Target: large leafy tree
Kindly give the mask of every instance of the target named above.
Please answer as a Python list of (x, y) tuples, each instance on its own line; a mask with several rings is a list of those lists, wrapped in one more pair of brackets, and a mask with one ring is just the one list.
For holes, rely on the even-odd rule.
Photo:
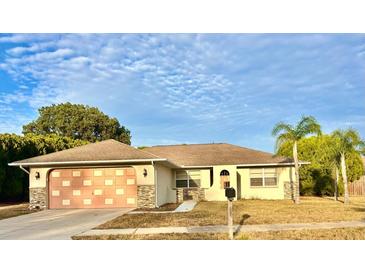
[(92, 142), (109, 139), (114, 139), (130, 145), (131, 139), (130, 131), (119, 123), (119, 122), (116, 118), (112, 118), (105, 114), (95, 107), (91, 107), (80, 104), (63, 103), (61, 104), (48, 106), (39, 108), (39, 116), (35, 121), (23, 126), (23, 134), (31, 133), (44, 135), (49, 134), (55, 134), (61, 136), (69, 137), (75, 139), (86, 140)]
[(350, 128), (346, 130), (337, 130), (332, 133), (333, 138), (334, 136), (335, 142), (334, 147), (340, 159), (341, 172), (342, 178), (344, 185), (344, 202), (345, 204), (349, 203), (348, 180), (347, 170), (346, 163), (346, 158), (351, 154), (355, 153), (359, 153), (364, 150), (365, 144), (362, 140), (359, 134), (356, 130)]
[(272, 135), (277, 137), (276, 144), (276, 150), (278, 150), (283, 143), (288, 142), (292, 143), (292, 156), (294, 160), (295, 168), (295, 187), (294, 200), (297, 205), (300, 201), (300, 194), (299, 171), (298, 146), (298, 141), (310, 134), (314, 134), (321, 135), (321, 129), (315, 118), (312, 116), (303, 116), (299, 122), (295, 125), (291, 125), (286, 123), (280, 122), (274, 126), (272, 131)]

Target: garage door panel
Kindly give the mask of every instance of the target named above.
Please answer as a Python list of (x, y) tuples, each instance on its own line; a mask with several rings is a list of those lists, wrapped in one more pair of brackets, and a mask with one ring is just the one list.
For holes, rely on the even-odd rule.
[(97, 178), (93, 177), (92, 182), (94, 186), (103, 186), (105, 185), (105, 181), (104, 178)]
[(103, 177), (104, 175), (104, 169), (93, 169), (93, 171), (92, 175), (95, 177)]
[(49, 196), (50, 208), (105, 208), (128, 207), (135, 207), (136, 203), (137, 189), (136, 184), (135, 172), (133, 168), (75, 168), (71, 169), (63, 169), (53, 170), (49, 176)]
[(79, 188), (83, 186), (83, 182), (82, 178), (67, 178), (66, 181), (69, 180), (70, 182), (70, 186), (73, 188)]
[(135, 196), (137, 195), (137, 191), (135, 187), (127, 186), (126, 186), (124, 191), (126, 196)]
[(115, 186), (115, 177), (113, 177), (107, 176), (109, 177), (104, 177), (104, 185), (107, 186)]
[(103, 195), (107, 196), (111, 196), (112, 197), (116, 195), (116, 188), (114, 187), (106, 187), (105, 186)]
[(82, 188), (81, 191), (81, 196), (86, 197), (92, 197), (93, 195), (94, 190), (91, 188)]
[(83, 177), (82, 179), (82, 183), (83, 187), (88, 187), (94, 185), (93, 178), (91, 177)]
[(135, 176), (135, 172), (134, 168), (127, 168), (126, 171), (126, 175), (129, 176)]
[(93, 177), (93, 170), (91, 169), (83, 169), (82, 172), (82, 176), (85, 177)]
[(114, 177), (115, 175), (115, 169), (114, 168), (112, 169), (105, 169), (104, 172), (104, 176)]
[(115, 183), (117, 186), (121, 186), (126, 184), (126, 177), (122, 176), (124, 177), (117, 176), (115, 179)]
[[(60, 169), (62, 170), (57, 170), (56, 172), (60, 172), (61, 176), (60, 177), (64, 178), (68, 177), (66, 178), (71, 178), (72, 176), (72, 171), (74, 170), (66, 169)], [(54, 172), (56, 171), (52, 171)]]

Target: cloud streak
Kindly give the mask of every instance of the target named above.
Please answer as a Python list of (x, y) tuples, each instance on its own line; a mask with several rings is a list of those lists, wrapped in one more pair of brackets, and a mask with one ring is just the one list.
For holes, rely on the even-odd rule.
[[(269, 133), (273, 123), (283, 119), (293, 123), (301, 114), (313, 114), (331, 130), (336, 124), (346, 124), (346, 120), (365, 115), (361, 102), (365, 100), (364, 61), (365, 35), (184, 35), (149, 35), (119, 34), (91, 35), (87, 34), (43, 35), (16, 35), (0, 36), (0, 45), (6, 46), (0, 58), (0, 69), (20, 87), (15, 90), (0, 90), (0, 104), (1, 108), (12, 107), (9, 116), (18, 113), (17, 106), (29, 120), (35, 117), (35, 111), (39, 106), (67, 101), (96, 105), (109, 114), (115, 116), (134, 133), (133, 143), (137, 145), (160, 143), (159, 140), (172, 140), (184, 142), (189, 139), (196, 142), (225, 141), (264, 149), (272, 151), (272, 142)], [(13, 131), (26, 121), (23, 115), (14, 122)], [(358, 125), (359, 129), (364, 136), (365, 127)], [(265, 136), (257, 139), (248, 136)], [(0, 117), (3, 122), (9, 117)], [(1, 130), (6, 131), (4, 125)]]

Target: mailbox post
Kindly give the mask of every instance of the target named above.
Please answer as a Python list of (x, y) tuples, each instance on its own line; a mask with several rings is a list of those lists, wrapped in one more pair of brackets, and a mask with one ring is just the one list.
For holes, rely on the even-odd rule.
[(236, 192), (234, 188), (230, 187), (225, 189), (225, 196), (227, 197), (228, 203), (227, 211), (228, 227), (229, 239), (232, 240), (233, 240), (233, 217), (232, 202), (234, 199), (236, 195)]

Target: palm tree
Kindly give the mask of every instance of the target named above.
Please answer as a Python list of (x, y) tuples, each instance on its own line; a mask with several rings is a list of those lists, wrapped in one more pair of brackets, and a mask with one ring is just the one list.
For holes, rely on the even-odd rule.
[(335, 178), (334, 179), (334, 200), (337, 201), (338, 201), (338, 193), (339, 175), (340, 159), (337, 147), (337, 139), (332, 136), (331, 137), (330, 142), (328, 146), (329, 152), (329, 163), (331, 168), (333, 169)]
[(295, 126), (281, 122), (275, 125), (272, 131), (272, 136), (277, 136), (276, 145), (276, 150), (278, 150), (284, 143), (289, 142), (293, 144), (293, 156), (295, 167), (295, 183), (294, 198), (294, 202), (298, 204), (300, 201), (299, 194), (300, 196), (299, 185), (299, 164), (297, 146), (298, 141), (304, 137), (309, 134), (316, 134), (320, 136), (321, 132), (320, 126), (316, 120), (313, 116), (303, 116), (299, 122)]
[(341, 172), (344, 185), (344, 203), (347, 204), (349, 203), (348, 182), (347, 176), (346, 163), (346, 157), (349, 153), (358, 152), (365, 147), (365, 143), (361, 139), (359, 133), (355, 130), (350, 128), (346, 130), (335, 130), (332, 134), (336, 141), (335, 147), (337, 154), (340, 159)]

